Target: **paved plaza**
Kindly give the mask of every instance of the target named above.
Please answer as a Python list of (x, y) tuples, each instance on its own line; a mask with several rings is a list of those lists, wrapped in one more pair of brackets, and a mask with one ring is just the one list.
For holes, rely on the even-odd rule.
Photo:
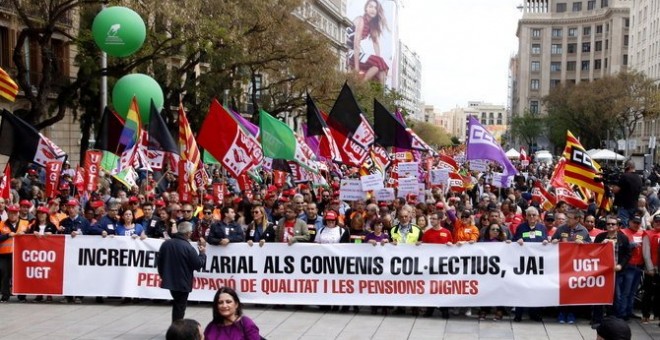
[[(254, 319), (266, 339), (376, 339), (380, 340), (395, 339), (508, 339), (525, 340), (556, 339), (560, 340), (581, 339), (595, 339), (596, 334), (584, 319), (573, 325), (562, 325), (547, 317), (545, 324), (526, 321), (519, 323), (512, 322), (508, 317), (501, 321), (478, 321), (476, 317), (454, 316), (448, 320), (441, 319), (438, 312), (432, 318), (414, 317), (410, 315), (398, 316), (381, 316), (371, 315), (368, 308), (363, 307), (359, 313), (321, 312), (317, 307), (307, 307), (299, 310), (289, 307), (280, 310), (264, 307), (248, 305), (244, 313)], [(14, 301), (0, 305), (0, 339), (162, 339), (169, 324), (171, 307), (166, 304), (143, 303), (123, 305), (117, 300), (106, 300), (106, 304), (96, 304), (89, 297), (83, 304), (37, 303), (18, 303)], [(660, 328), (657, 323), (642, 325), (636, 320), (630, 322), (634, 340), (660, 339)], [(210, 303), (189, 305), (186, 317), (198, 320), (203, 326), (211, 320)]]

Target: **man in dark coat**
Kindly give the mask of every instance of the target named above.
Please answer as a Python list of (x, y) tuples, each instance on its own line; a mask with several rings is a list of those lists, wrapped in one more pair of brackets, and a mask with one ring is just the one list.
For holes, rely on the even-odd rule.
[(189, 241), (192, 234), (193, 225), (189, 222), (181, 222), (177, 228), (178, 232), (172, 235), (171, 239), (164, 242), (160, 247), (158, 259), (158, 271), (161, 278), (161, 288), (165, 289), (169, 289), (173, 300), (172, 321), (178, 320), (184, 318), (189, 293), (192, 291), (193, 281), (193, 272), (202, 269), (206, 261), (205, 244), (201, 243), (198, 244), (199, 255)]

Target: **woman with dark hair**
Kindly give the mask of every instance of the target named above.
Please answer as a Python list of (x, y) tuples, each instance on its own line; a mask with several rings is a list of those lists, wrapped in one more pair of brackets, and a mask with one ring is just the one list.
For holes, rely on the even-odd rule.
[[(504, 242), (511, 243), (507, 239), (505, 234), (502, 228), (499, 224), (495, 223), (491, 223), (487, 228), (486, 232), (479, 242)], [(502, 319), (505, 311), (504, 307), (499, 306), (495, 308), (495, 313), (493, 319), (494, 321), (498, 321)], [(493, 308), (489, 307), (481, 307), (479, 310), (479, 321), (485, 321), (488, 313)]]
[[(385, 85), (389, 67), (381, 55), (380, 46), (380, 39), (384, 31), (388, 29), (382, 4), (377, 0), (369, 0), (365, 3), (364, 10), (364, 14), (358, 17), (354, 20), (352, 29), (348, 29), (347, 45), (353, 52), (348, 54), (348, 64), (351, 69), (359, 72), (363, 81), (374, 79)], [(369, 36), (373, 46), (373, 54), (364, 53), (361, 43)]]
[(205, 338), (210, 340), (221, 339), (235, 339), (260, 340), (259, 329), (255, 323), (248, 317), (243, 315), (242, 310), (242, 305), (237, 294), (234, 289), (227, 287), (222, 287), (216, 293), (213, 300), (213, 318), (204, 331)]

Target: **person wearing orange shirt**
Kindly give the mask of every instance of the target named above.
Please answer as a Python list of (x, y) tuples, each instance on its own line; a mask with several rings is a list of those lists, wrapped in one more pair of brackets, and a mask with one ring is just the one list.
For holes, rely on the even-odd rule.
[[(29, 223), (27, 220), (19, 219), (19, 207), (15, 205), (7, 206), (8, 216), (6, 221), (0, 222), (0, 291), (1, 295), (0, 299), (0, 303), (4, 303), (8, 302), (11, 294), (10, 287), (12, 272), (12, 266), (14, 239), (15, 235), (23, 235), (28, 231)], [(24, 295), (18, 296), (19, 302), (26, 302), (26, 297)]]
[(479, 230), (474, 224), (472, 213), (468, 210), (464, 210), (461, 214), (461, 218), (455, 221), (454, 226), (454, 233), (453, 238), (455, 243), (460, 245), (467, 243), (473, 243), (477, 241), (479, 237)]

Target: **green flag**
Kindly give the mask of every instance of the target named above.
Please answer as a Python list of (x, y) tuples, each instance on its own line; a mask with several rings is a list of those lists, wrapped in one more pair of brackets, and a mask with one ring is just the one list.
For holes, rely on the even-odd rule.
[(260, 110), (260, 125), (261, 141), (264, 157), (269, 157), (274, 159), (295, 160), (295, 154), (297, 145), (297, 141), (292, 130), (285, 123), (280, 121), (273, 117), (264, 110)]
[(213, 157), (209, 152), (205, 150), (203, 153), (203, 163), (208, 164), (220, 164), (220, 162)]
[(101, 167), (109, 173), (112, 173), (117, 170), (120, 157), (109, 151), (103, 150), (103, 157), (101, 163)]

